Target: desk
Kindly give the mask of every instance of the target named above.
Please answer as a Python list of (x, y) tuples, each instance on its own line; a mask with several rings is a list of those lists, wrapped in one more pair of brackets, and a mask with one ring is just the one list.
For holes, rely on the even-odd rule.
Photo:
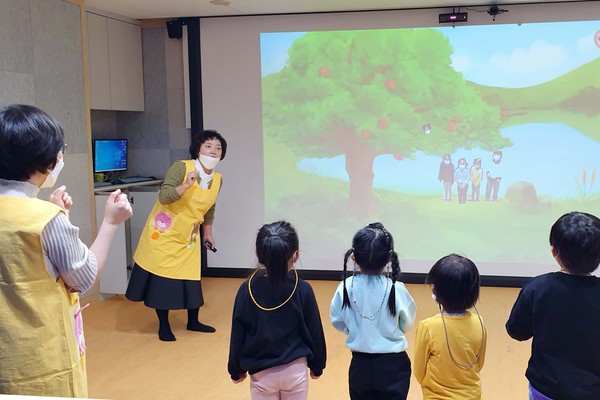
[(99, 290), (101, 297), (105, 298), (114, 294), (125, 294), (133, 261), (133, 255), (143, 228), (152, 208), (158, 197), (158, 193), (162, 180), (148, 181), (110, 185), (94, 188), (96, 209), (96, 224), (98, 230), (104, 217), (105, 204), (111, 192), (120, 188), (128, 197), (133, 209), (133, 216), (123, 224), (119, 225), (109, 251), (105, 267), (99, 279)]
[(108, 185), (94, 188), (94, 193), (112, 192), (113, 191), (119, 189), (123, 190), (127, 190), (133, 187), (154, 186), (161, 185), (163, 181), (162, 179), (155, 179), (157, 180), (144, 181), (140, 182), (128, 183), (121, 183)]

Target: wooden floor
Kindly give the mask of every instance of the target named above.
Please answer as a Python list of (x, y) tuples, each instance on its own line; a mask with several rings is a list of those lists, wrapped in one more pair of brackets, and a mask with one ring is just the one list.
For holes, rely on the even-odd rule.
[[(177, 342), (159, 342), (157, 335), (157, 322), (155, 312), (140, 303), (131, 303), (119, 295), (100, 302), (94, 302), (84, 313), (87, 353), (87, 365), (90, 397), (104, 399), (170, 399), (206, 399), (215, 400), (250, 399), (248, 381), (235, 385), (231, 381), (226, 370), (233, 299), (242, 279), (220, 278), (204, 278), (203, 283), (206, 305), (200, 310), (200, 320), (216, 327), (217, 332), (213, 334), (190, 332), (185, 329), (187, 315), (185, 311), (170, 312), (171, 325)], [(504, 325), (519, 289), (486, 287), (482, 289), (479, 307), (489, 335), (485, 367), (482, 372), (484, 399), (499, 400), (526, 398), (527, 383), (524, 374), (530, 350), (530, 342), (519, 343), (509, 338), (504, 329)], [(319, 379), (310, 381), (309, 399), (335, 400), (348, 398), (347, 374), (351, 354), (344, 345), (345, 336), (332, 328), (328, 318), (329, 302), (338, 282), (331, 281), (312, 281), (319, 304), (328, 347), (328, 360), (324, 375)], [(437, 310), (427, 285), (406, 285), (418, 306), (417, 321), (433, 315)], [(410, 400), (422, 399), (420, 387), (413, 377), (409, 396)], [(414, 328), (408, 335), (409, 344), (408, 355), (412, 358), (414, 334)]]

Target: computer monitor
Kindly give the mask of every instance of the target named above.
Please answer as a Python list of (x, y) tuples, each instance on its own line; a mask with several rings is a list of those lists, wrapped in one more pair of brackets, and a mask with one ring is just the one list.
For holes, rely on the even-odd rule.
[(128, 144), (127, 139), (103, 139), (94, 141), (94, 173), (108, 172), (123, 171), (127, 170), (127, 154)]

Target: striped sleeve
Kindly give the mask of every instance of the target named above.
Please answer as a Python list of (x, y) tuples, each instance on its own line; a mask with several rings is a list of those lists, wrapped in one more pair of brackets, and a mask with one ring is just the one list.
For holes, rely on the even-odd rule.
[(71, 224), (67, 216), (60, 211), (44, 228), (41, 235), (41, 240), (45, 255), (46, 265), (51, 275), (58, 279), (60, 276), (66, 284), (74, 291), (79, 292), (84, 292), (90, 289), (96, 278), (98, 271), (98, 267), (96, 257), (89, 249), (79, 238), (79, 228)]

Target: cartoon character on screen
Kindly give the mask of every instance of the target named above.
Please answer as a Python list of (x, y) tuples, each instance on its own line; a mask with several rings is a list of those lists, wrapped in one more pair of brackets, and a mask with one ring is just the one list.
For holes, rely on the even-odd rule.
[(467, 164), (466, 159), (463, 157), (458, 160), (458, 166), (454, 173), (454, 179), (457, 184), (458, 202), (463, 204), (466, 203), (466, 197), (468, 189), (470, 178), (470, 173), (467, 168)]
[(483, 177), (483, 172), (481, 168), (481, 158), (475, 158), (472, 166), (470, 170), (471, 184), (472, 192), (471, 201), (479, 201), (480, 191), (481, 182)]
[(451, 201), (451, 196), (452, 186), (454, 182), (454, 166), (451, 160), (450, 154), (445, 154), (439, 167), (438, 179), (443, 185), (444, 194), (442, 200), (447, 201)]
[(485, 201), (498, 201), (498, 195), (500, 182), (502, 178), (501, 167), (500, 166), (503, 154), (502, 151), (498, 150), (493, 152), (492, 162), (489, 169), (486, 173), (487, 182), (486, 183), (486, 190)]
[(429, 123), (424, 123), (422, 127), (423, 132), (425, 135), (429, 135), (431, 132), (431, 124)]

